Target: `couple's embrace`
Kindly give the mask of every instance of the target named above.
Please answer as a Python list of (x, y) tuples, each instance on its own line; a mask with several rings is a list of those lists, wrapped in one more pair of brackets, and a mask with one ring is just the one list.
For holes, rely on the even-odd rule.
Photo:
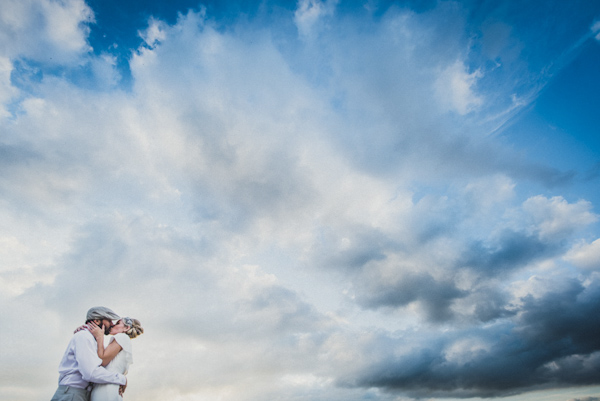
[[(107, 307), (95, 307), (88, 310), (86, 317), (86, 325), (81, 327), (76, 331), (67, 348), (59, 365), (59, 386), (51, 401), (121, 401), (123, 392), (127, 386), (126, 374), (129, 366), (133, 362), (131, 340), (144, 332), (138, 320), (126, 317), (120, 317)], [(105, 335), (109, 335), (107, 343), (105, 347)]]

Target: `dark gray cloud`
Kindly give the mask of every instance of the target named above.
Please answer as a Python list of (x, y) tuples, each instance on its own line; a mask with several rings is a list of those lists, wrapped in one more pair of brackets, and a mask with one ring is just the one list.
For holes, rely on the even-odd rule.
[(382, 282), (375, 286), (360, 289), (358, 301), (363, 307), (374, 309), (382, 307), (390, 307), (394, 308), (406, 306), (411, 303), (418, 302), (424, 307), (426, 317), (433, 321), (446, 321), (454, 315), (451, 310), (452, 302), (457, 299), (466, 296), (468, 292), (458, 289), (451, 280), (437, 280), (428, 273), (408, 273), (396, 278), (397, 282)]
[(40, 158), (40, 155), (32, 151), (29, 147), (10, 145), (0, 144), (0, 164), (4, 171), (11, 166), (22, 164), (27, 164), (31, 160)]
[(330, 228), (324, 228), (321, 233), (318, 241), (312, 250), (314, 261), (321, 266), (328, 268), (335, 268), (345, 270), (362, 270), (369, 262), (385, 260), (387, 253), (395, 250), (400, 246), (394, 240), (384, 233), (377, 229), (366, 225), (351, 225), (351, 226), (338, 229)]
[(561, 352), (565, 355), (578, 354), (588, 354), (600, 350), (600, 317), (597, 312), (600, 305), (600, 283), (596, 278), (586, 287), (576, 280), (567, 281), (564, 289), (560, 292), (547, 294), (541, 298), (536, 298), (529, 296), (523, 299), (524, 303), (517, 320), (519, 335), (526, 339), (531, 343), (545, 344), (551, 351), (556, 345), (556, 352)]
[[(401, 357), (390, 356), (369, 367), (356, 378), (346, 384), (368, 387), (377, 387), (391, 391), (397, 391), (417, 397), (437, 396), (442, 397), (487, 397), (508, 395), (531, 389), (600, 384), (600, 319), (597, 312), (600, 307), (600, 284), (597, 279), (585, 287), (578, 281), (572, 280), (560, 290), (550, 292), (539, 298), (526, 297), (515, 317), (487, 328), (456, 332), (435, 343), (422, 344)], [(487, 345), (467, 353), (465, 359), (458, 360), (452, 356), (450, 345), (464, 336), (468, 338), (474, 335), (482, 338)]]
[(508, 230), (504, 230), (492, 244), (485, 244), (481, 241), (474, 242), (463, 254), (460, 261), (458, 262), (458, 266), (473, 269), (482, 274), (488, 276), (493, 276), (510, 272), (523, 267), (542, 258), (551, 256), (560, 252), (560, 248), (557, 244), (546, 241), (542, 241), (537, 234), (530, 234)]
[[(504, 218), (489, 227), (489, 232), (482, 230), (478, 239), (475, 235), (461, 236), (463, 221), (480, 220), (480, 210), (471, 208), (474, 201), (456, 192), (453, 198), (442, 197), (437, 200), (431, 196), (418, 200), (405, 219), (397, 219), (403, 230), (383, 230), (365, 226), (351, 226), (335, 230), (323, 230), (318, 242), (311, 253), (315, 264), (342, 272), (353, 285), (353, 296), (360, 307), (373, 310), (381, 309), (404, 310), (410, 305), (418, 307), (423, 317), (432, 322), (470, 321), (489, 322), (516, 314), (508, 290), (498, 287), (498, 282), (546, 260), (551, 260), (567, 251), (575, 220), (594, 220), (586, 203), (568, 205), (563, 199), (538, 197), (525, 202), (514, 216)], [(454, 252), (450, 258), (436, 258), (437, 250), (451, 243)]]
[(475, 306), (472, 317), (482, 322), (490, 322), (502, 318), (513, 316), (516, 312), (510, 302), (509, 294), (500, 290), (493, 286), (482, 286), (465, 298), (465, 303)]

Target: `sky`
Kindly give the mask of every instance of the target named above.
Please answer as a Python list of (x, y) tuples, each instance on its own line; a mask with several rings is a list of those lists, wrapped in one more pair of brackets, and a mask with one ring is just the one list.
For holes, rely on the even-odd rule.
[(0, 400), (33, 401), (50, 399), (58, 382), (58, 364), (74, 329), (84, 322), (87, 309), (99, 304), (140, 320), (146, 332), (135, 340), (126, 401), (412, 400), (600, 401), (600, 112), (600, 1), (400, 1), (368, 0), (230, 1), (2, 0), (0, 18)]

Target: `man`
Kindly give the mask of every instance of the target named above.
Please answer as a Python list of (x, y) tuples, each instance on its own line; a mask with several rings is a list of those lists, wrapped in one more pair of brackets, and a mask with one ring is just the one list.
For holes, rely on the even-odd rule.
[[(97, 354), (98, 345), (93, 335), (87, 330), (80, 330), (74, 334), (59, 365), (59, 386), (51, 401), (89, 401), (92, 383), (111, 383), (120, 385), (120, 393), (124, 392), (127, 385), (126, 377), (122, 374), (110, 372), (101, 366), (102, 361)], [(121, 318), (107, 307), (94, 307), (88, 310), (86, 317), (86, 324), (92, 321), (105, 329), (105, 334), (109, 334), (111, 327)]]

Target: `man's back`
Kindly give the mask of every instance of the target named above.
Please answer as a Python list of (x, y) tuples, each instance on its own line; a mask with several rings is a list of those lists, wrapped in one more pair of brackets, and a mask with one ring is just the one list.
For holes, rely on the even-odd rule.
[(92, 334), (86, 330), (81, 330), (74, 334), (70, 341), (59, 365), (59, 384), (80, 388), (86, 388), (91, 380), (93, 370), (101, 364), (101, 360), (97, 355), (97, 344)]

